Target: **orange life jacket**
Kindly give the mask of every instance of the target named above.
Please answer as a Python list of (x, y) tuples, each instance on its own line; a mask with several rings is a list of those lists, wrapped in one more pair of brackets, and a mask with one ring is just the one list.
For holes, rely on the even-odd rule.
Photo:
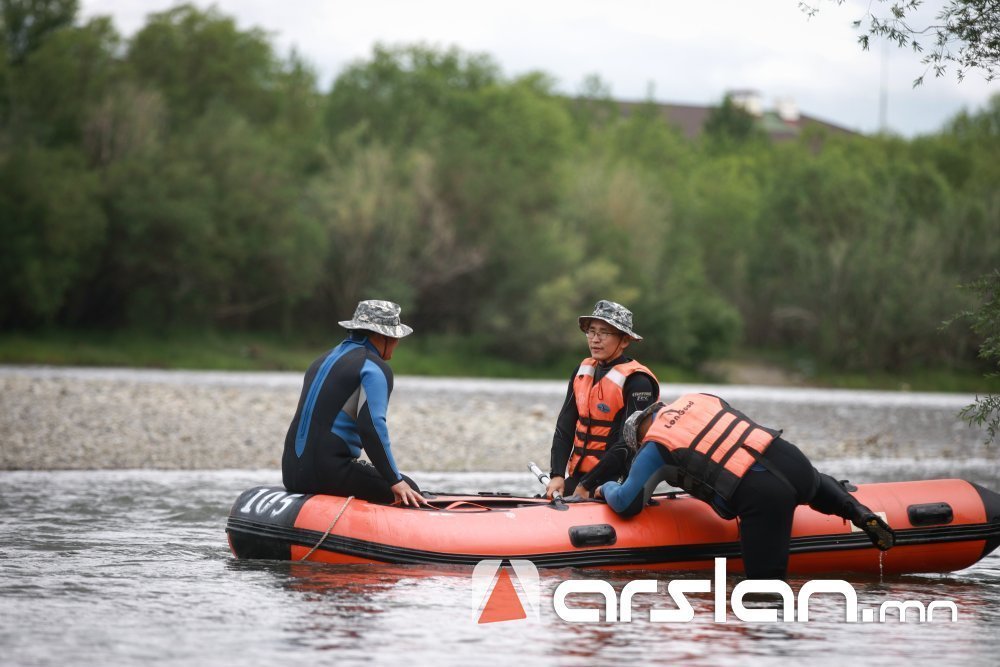
[(654, 441), (668, 448), (679, 464), (676, 474), (667, 476), (668, 482), (685, 490), (694, 496), (710, 502), (716, 492), (728, 501), (749, 468), (760, 458), (781, 431), (763, 427), (733, 408), (721, 398), (707, 394), (686, 394), (663, 408), (656, 413), (643, 441)]
[[(657, 390), (658, 386), (655, 376), (648, 368), (634, 360), (615, 365), (597, 383), (593, 382), (599, 361), (588, 357), (582, 363), (574, 380), (573, 386), (578, 415), (572, 453), (567, 466), (567, 475), (588, 473), (598, 462), (608, 446), (612, 427), (616, 417), (625, 406), (625, 400), (623, 388), (628, 377), (634, 373), (643, 372), (651, 377)], [(655, 401), (659, 396), (652, 396)]]

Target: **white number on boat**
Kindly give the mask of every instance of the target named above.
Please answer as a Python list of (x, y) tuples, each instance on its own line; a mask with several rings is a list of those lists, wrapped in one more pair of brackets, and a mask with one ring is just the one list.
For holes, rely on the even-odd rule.
[(290, 494), (284, 491), (272, 491), (268, 494), (268, 489), (261, 489), (252, 497), (247, 502), (244, 506), (240, 508), (240, 513), (246, 513), (263, 514), (273, 507), (278, 502), (278, 506), (270, 514), (271, 517), (275, 517), (284, 511), (297, 498), (302, 497), (302, 494)]

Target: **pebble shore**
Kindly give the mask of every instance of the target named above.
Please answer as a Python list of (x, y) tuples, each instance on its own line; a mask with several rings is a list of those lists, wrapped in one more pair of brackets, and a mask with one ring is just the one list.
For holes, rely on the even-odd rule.
[[(236, 373), (28, 367), (0, 367), (0, 470), (119, 469), (279, 469), (284, 438), (301, 389), (300, 373)], [(566, 391), (565, 382), (398, 377), (389, 410), (389, 427), (397, 462), (404, 471), (523, 471), (529, 459), (548, 469), (552, 430)], [(923, 456), (997, 459), (997, 448), (983, 445), (984, 433), (965, 424), (956, 413), (975, 397), (965, 395), (817, 390), (735, 386), (665, 385), (663, 396), (668, 400), (685, 391), (707, 391), (721, 395), (762, 423), (780, 428), (815, 459), (874, 456), (918, 459)]]

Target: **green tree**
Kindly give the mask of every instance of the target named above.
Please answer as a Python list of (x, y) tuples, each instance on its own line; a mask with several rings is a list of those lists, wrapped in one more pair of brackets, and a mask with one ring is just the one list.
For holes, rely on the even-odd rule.
[(109, 89), (101, 100), (92, 106), (83, 118), (81, 144), (89, 163), (97, 170), (106, 169), (117, 161), (140, 155), (149, 155), (161, 146), (167, 135), (165, 106), (162, 96), (154, 90), (140, 88), (130, 81), (124, 81)]
[(68, 26), (52, 32), (10, 71), (10, 128), (20, 141), (31, 138), (45, 145), (79, 146), (87, 117), (121, 79), (122, 73), (117, 53), (120, 47), (120, 38), (107, 18), (96, 18), (82, 26)]
[(8, 118), (10, 99), (10, 85), (11, 67), (10, 58), (6, 44), (6, 36), (3, 31), (0, 31), (0, 129), (8, 124)]
[(362, 138), (394, 146), (426, 146), (452, 133), (467, 134), (481, 109), (478, 92), (501, 81), (499, 68), (490, 57), (480, 54), (466, 54), (455, 47), (444, 51), (421, 45), (393, 48), (376, 44), (370, 60), (361, 60), (346, 68), (337, 78), (328, 97), (326, 116), (328, 128), (334, 136), (362, 124)]
[(258, 29), (239, 31), (233, 19), (222, 15), (216, 9), (200, 10), (191, 5), (181, 5), (164, 12), (151, 15), (148, 22), (132, 39), (128, 49), (127, 60), (140, 84), (158, 89), (166, 99), (172, 127), (183, 127), (220, 103), (254, 123), (267, 124), (276, 120), (287, 101), (285, 80), (289, 75), (295, 82), (296, 91), (304, 75), (302, 64), (294, 60), (289, 67), (277, 58), (266, 33)]
[[(545, 257), (551, 234), (542, 225), (557, 205), (562, 185), (561, 165), (570, 147), (571, 125), (564, 103), (552, 93), (552, 81), (534, 73), (507, 82), (491, 59), (454, 50), (440, 51), (419, 45), (392, 49), (378, 46), (369, 61), (356, 62), (337, 78), (328, 100), (327, 122), (337, 160), (348, 165), (358, 152), (345, 151), (342, 145), (379, 146), (404, 162), (419, 154), (425, 169), (418, 180), (409, 175), (404, 181), (420, 185), (422, 210), (431, 214), (420, 218), (418, 239), (430, 234), (440, 251), (435, 260), (444, 269), (426, 271), (420, 279), (407, 281), (414, 289), (415, 321), (437, 330), (466, 332), (476, 329), (501, 338), (517, 325), (514, 313), (523, 299), (527, 274), (545, 283), (544, 264), (529, 259)], [(390, 193), (396, 181), (385, 179)], [(368, 193), (379, 183), (362, 189)]]
[[(839, 369), (892, 370), (927, 364), (971, 365), (982, 342), (975, 330), (937, 330), (947, 313), (976, 310), (973, 295), (954, 287), (995, 271), (999, 250), (1000, 96), (981, 110), (957, 115), (941, 132), (915, 140), (829, 137), (771, 144), (751, 116), (726, 99), (708, 122), (704, 141), (690, 142), (665, 121), (656, 103), (621, 106), (598, 78), (587, 80), (582, 99), (565, 99), (544, 72), (506, 78), (490, 56), (421, 45), (382, 47), (344, 70), (328, 93), (318, 90), (314, 70), (295, 53), (280, 58), (266, 32), (239, 30), (231, 17), (185, 5), (154, 15), (131, 41), (122, 41), (107, 18), (76, 23), (74, 2), (0, 0), (3, 24), (0, 33), (0, 326), (61, 325), (291, 329), (329, 324), (360, 299), (379, 293), (403, 302), (422, 331), (464, 335), (495, 354), (534, 364), (582, 349), (575, 318), (603, 297), (630, 304), (647, 339), (642, 357), (692, 367), (730, 350), (742, 334), (749, 346), (782, 346)], [(514, 336), (531, 338), (530, 350), (509, 344)]]
[(684, 187), (678, 187), (675, 206), (683, 233), (692, 237), (700, 248), (704, 261), (706, 279), (742, 311), (749, 310), (754, 299), (750, 289), (749, 278), (750, 264), (758, 242), (759, 221), (765, 197), (763, 181), (774, 164), (762, 150), (699, 157), (685, 173)]
[[(984, 276), (968, 286), (981, 298), (981, 304), (974, 310), (968, 311), (962, 314), (971, 320), (971, 326), (974, 332), (982, 338), (982, 343), (979, 349), (979, 357), (992, 368), (986, 377), (1000, 377), (1000, 270), (994, 270), (991, 274)], [(987, 443), (994, 441), (1000, 433), (1000, 395), (988, 394), (977, 398), (975, 402), (962, 410), (961, 415), (971, 424), (986, 426), (988, 435)]]
[(606, 134), (617, 157), (639, 165), (643, 170), (660, 178), (669, 180), (665, 185), (675, 188), (678, 175), (692, 168), (695, 156), (694, 146), (684, 137), (679, 128), (669, 123), (654, 100), (650, 99), (637, 107), (625, 118), (620, 118)]
[(305, 189), (281, 146), (220, 105), (160, 146), (128, 155), (107, 167), (107, 202), (112, 228), (104, 293), (118, 299), (112, 310), (129, 323), (151, 326), (209, 324), (239, 326), (287, 322), (295, 305), (308, 295), (318, 281), (325, 247), (317, 222), (307, 217), (301, 205)]
[(21, 63), (29, 54), (39, 47), (48, 34), (71, 25), (77, 16), (79, 5), (78, 0), (0, 0), (0, 28), (3, 34), (3, 44), (10, 62), (16, 65)]
[[(341, 139), (337, 158), (310, 182), (305, 199), (305, 214), (320, 224), (324, 238), (322, 244), (327, 250), (323, 258), (325, 278), (318, 287), (320, 300), (315, 308), (321, 320), (332, 325), (340, 314), (350, 311), (358, 300), (382, 294), (409, 308), (415, 299), (413, 287), (447, 267), (444, 262), (423, 261), (422, 250), (447, 250), (452, 224), (438, 204), (432, 182), (430, 158), (418, 152), (394, 152), (380, 145), (349, 145), (357, 137)], [(424, 230), (429, 236), (418, 240)]]
[(723, 152), (731, 150), (749, 143), (761, 143), (766, 136), (753, 115), (735, 102), (731, 96), (726, 95), (719, 106), (712, 109), (705, 121), (703, 130), (705, 139), (710, 150), (717, 152)]
[[(574, 248), (571, 267), (562, 274), (573, 278), (563, 283), (563, 302), (573, 304), (577, 316), (600, 298), (616, 298), (634, 308), (645, 338), (643, 359), (666, 361), (693, 368), (712, 356), (726, 352), (740, 336), (740, 316), (708, 282), (697, 238), (677, 219), (670, 195), (664, 192), (657, 174), (645, 169), (634, 161), (604, 156), (602, 147), (597, 155), (585, 160), (577, 156), (560, 215), (569, 225), (564, 231), (562, 245)], [(563, 331), (575, 332), (574, 320), (561, 324)], [(547, 307), (537, 303), (542, 312), (553, 312), (552, 301)]]
[(76, 151), (22, 146), (0, 160), (0, 305), (0, 326), (52, 323), (64, 306), (67, 295), (81, 282), (89, 278), (97, 263), (106, 228), (106, 219), (100, 207), (98, 182), (94, 175), (87, 172), (81, 155)]
[(745, 312), (752, 340), (804, 347), (821, 361), (840, 368), (898, 370), (933, 360), (946, 360), (952, 351), (937, 336), (935, 322), (943, 321), (960, 296), (954, 286), (960, 279), (942, 249), (952, 244), (953, 233), (946, 223), (952, 206), (949, 185), (931, 164), (914, 161), (906, 144), (860, 139), (827, 143), (817, 156), (804, 146), (775, 155), (774, 172), (761, 216), (749, 275), (753, 306)]
[(603, 131), (610, 126), (614, 126), (621, 119), (622, 113), (620, 103), (613, 99), (611, 86), (597, 74), (588, 74), (583, 80), (575, 97), (567, 101), (567, 105), (574, 120), (575, 130), (579, 140), (585, 141), (592, 137), (592, 133)]
[(687, 368), (696, 369), (706, 361), (726, 355), (741, 338), (743, 325), (740, 314), (723, 295), (710, 284), (706, 275), (701, 250), (692, 237), (680, 234), (666, 238), (662, 265), (654, 267), (652, 273), (653, 287), (644, 291), (636, 306), (644, 313), (644, 325), (650, 333), (647, 338), (650, 358), (668, 361)]

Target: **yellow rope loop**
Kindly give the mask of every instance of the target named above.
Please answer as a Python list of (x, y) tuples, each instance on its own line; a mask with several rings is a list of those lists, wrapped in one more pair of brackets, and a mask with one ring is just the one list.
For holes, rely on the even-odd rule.
[(354, 496), (349, 496), (346, 500), (339, 512), (318, 542), (312, 547), (308, 553), (299, 560), (300, 562), (308, 559), (320, 546), (330, 534), (332, 530), (341, 517)]

